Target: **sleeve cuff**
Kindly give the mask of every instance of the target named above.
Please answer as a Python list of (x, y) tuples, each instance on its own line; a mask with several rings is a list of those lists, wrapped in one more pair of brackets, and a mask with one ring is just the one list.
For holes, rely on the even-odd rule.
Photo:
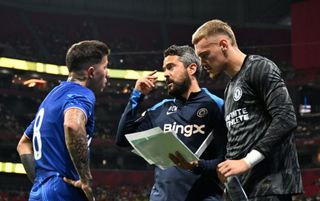
[(192, 172), (196, 174), (201, 174), (205, 171), (216, 171), (216, 168), (219, 163), (223, 161), (223, 159), (221, 158), (215, 158), (217, 159), (207, 160), (201, 159), (198, 161), (198, 165), (197, 166), (193, 168)]
[(132, 95), (136, 95), (141, 96), (141, 92), (138, 90), (134, 88), (132, 92)]
[(251, 168), (258, 164), (260, 162), (265, 158), (263, 154), (258, 151), (254, 149), (253, 150), (249, 152), (245, 158), (242, 159), (251, 167)]
[(88, 119), (88, 115), (85, 110), (85, 109), (82, 108), (77, 106), (70, 106), (72, 107), (68, 107), (64, 110), (63, 114), (65, 115), (66, 112), (70, 109), (75, 108), (80, 110), (81, 111), (82, 111), (86, 118), (87, 121)]
[(133, 89), (132, 93), (131, 98), (138, 100), (142, 97), (143, 97), (143, 94), (139, 91), (137, 89)]
[(144, 95), (139, 91), (135, 89), (133, 89), (130, 99), (131, 101), (130, 100), (131, 104), (131, 108), (133, 109), (137, 107), (139, 102), (143, 99)]
[(195, 174), (201, 174), (204, 170), (204, 165), (205, 167), (204, 161), (205, 160), (201, 159), (198, 161), (198, 165), (192, 169), (192, 172)]
[(32, 141), (32, 140), (24, 131), (23, 135), (27, 138)]

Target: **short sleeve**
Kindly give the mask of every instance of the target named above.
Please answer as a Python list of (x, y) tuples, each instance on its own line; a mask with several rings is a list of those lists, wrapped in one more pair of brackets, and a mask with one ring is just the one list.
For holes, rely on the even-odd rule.
[(94, 97), (77, 94), (69, 94), (64, 105), (64, 110), (63, 108), (64, 114), (68, 109), (73, 108), (77, 108), (83, 111), (86, 116), (87, 120), (93, 113), (95, 101)]
[(31, 141), (33, 137), (33, 131), (34, 123), (34, 119), (26, 129), (24, 133)]

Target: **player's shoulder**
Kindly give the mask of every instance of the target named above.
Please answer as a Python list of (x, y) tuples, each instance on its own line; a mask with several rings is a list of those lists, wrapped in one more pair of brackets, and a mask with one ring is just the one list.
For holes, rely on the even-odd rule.
[(212, 93), (206, 88), (201, 88), (202, 91), (204, 95), (209, 101), (213, 101), (218, 107), (221, 111), (222, 109), (224, 104), (224, 100), (221, 98)]
[(277, 65), (271, 60), (265, 57), (258, 55), (249, 55), (247, 59), (248, 61), (247, 65), (250, 69), (251, 71), (264, 72), (262, 71), (273, 70), (280, 71)]
[(67, 88), (72, 89), (76, 91), (85, 92), (89, 94), (93, 94), (92, 90), (77, 83), (73, 82), (63, 82), (65, 83), (61, 83), (61, 85), (66, 87)]
[(78, 102), (78, 103), (82, 102), (90, 105), (94, 105), (96, 101), (95, 95), (94, 94), (91, 90), (76, 83), (70, 82), (61, 82), (60, 84), (50, 91), (50, 92), (46, 97), (42, 103), (42, 105), (49, 105), (53, 104), (57, 105), (61, 104), (64, 105), (67, 103), (71, 103)]
[(163, 109), (165, 107), (170, 107), (172, 104), (173, 103), (175, 102), (175, 99), (165, 99), (157, 103), (147, 110), (150, 111), (155, 111), (161, 109)]
[(257, 63), (255, 62), (267, 61), (265, 62), (270, 61), (271, 61), (271, 60), (263, 56), (259, 55), (249, 55), (247, 57), (249, 58), (247, 58), (250, 62)]
[(91, 101), (95, 101), (95, 96), (92, 90), (77, 83), (71, 82), (63, 82), (65, 83), (61, 83), (61, 87), (65, 89), (60, 91), (65, 91), (67, 96), (70, 97), (84, 97), (90, 100)]

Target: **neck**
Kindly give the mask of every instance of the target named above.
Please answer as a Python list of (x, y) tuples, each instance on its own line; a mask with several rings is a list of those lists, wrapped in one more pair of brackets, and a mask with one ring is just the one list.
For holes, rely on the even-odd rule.
[(79, 84), (83, 86), (86, 86), (87, 81), (87, 77), (83, 74), (71, 72), (68, 77), (67, 81), (72, 82)]
[(226, 67), (226, 69), (225, 71), (227, 75), (231, 78), (232, 78), (240, 71), (245, 59), (246, 55), (237, 48), (234, 49), (230, 51), (232, 51), (230, 55), (229, 53), (229, 61)]
[(191, 93), (198, 92), (201, 90), (197, 81), (196, 78), (191, 78), (191, 84), (188, 90), (183, 94), (182, 93), (182, 97), (186, 99), (186, 101), (189, 97)]

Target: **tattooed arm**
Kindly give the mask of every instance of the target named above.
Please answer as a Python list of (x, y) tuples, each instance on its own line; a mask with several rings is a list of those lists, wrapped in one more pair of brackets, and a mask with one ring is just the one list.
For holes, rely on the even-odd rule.
[(65, 178), (64, 179), (66, 182), (74, 186), (82, 189), (86, 195), (89, 201), (94, 200), (91, 185), (92, 187), (92, 176), (90, 170), (89, 164), (88, 149), (88, 145), (86, 133), (86, 128), (85, 126), (87, 121), (86, 116), (83, 111), (77, 108), (70, 108), (65, 112), (64, 119), (64, 129), (66, 145), (74, 165), (79, 175), (80, 179), (79, 181), (75, 181)]

